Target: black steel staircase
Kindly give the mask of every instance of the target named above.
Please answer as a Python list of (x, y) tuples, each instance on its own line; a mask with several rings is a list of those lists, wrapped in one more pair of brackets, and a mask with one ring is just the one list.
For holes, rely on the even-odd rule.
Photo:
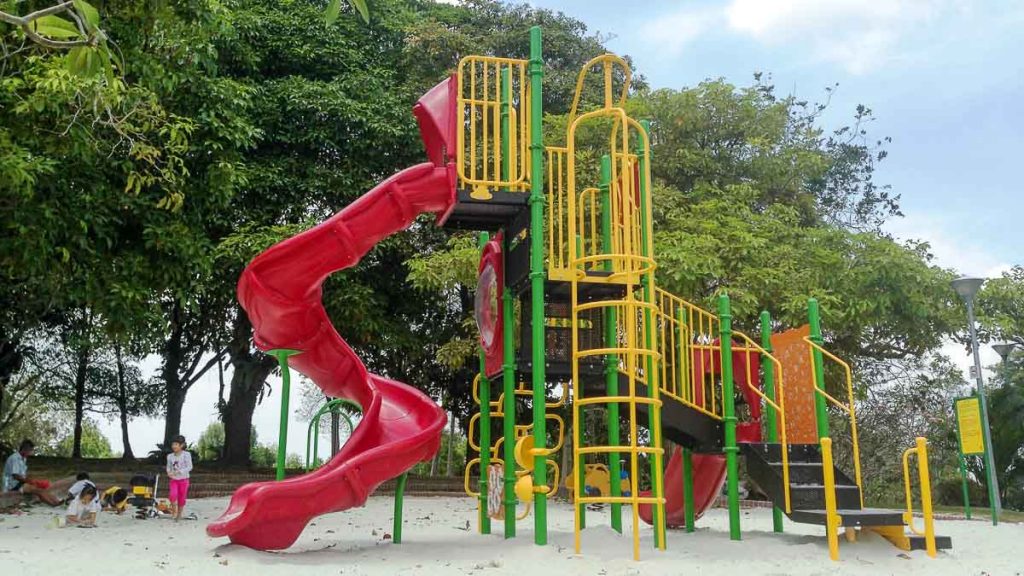
[[(815, 444), (790, 444), (788, 448), (789, 478), (791, 509), (787, 516), (794, 522), (822, 525), (826, 525), (825, 494), (821, 448)], [(837, 467), (833, 467), (836, 492), (836, 512), (841, 517), (841, 527), (877, 529), (888, 539), (893, 531), (881, 529), (899, 527), (901, 531), (906, 524), (903, 511), (863, 507), (861, 503), (861, 490), (850, 478)], [(741, 450), (746, 457), (749, 479), (778, 507), (785, 510), (785, 487), (783, 478), (782, 445), (775, 443), (742, 443)], [(903, 537), (911, 550), (925, 550), (925, 537), (905, 533)], [(950, 537), (936, 536), (936, 549), (948, 549), (952, 547)]]

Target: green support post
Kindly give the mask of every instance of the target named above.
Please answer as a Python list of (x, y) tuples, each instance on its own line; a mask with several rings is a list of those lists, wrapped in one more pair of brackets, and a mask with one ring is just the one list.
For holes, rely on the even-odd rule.
[[(647, 164), (649, 160), (646, 155), (646, 150), (641, 146), (637, 151), (640, 175), (639, 182), (641, 221), (641, 254), (645, 257), (653, 257), (648, 245), (653, 233), (652, 224), (648, 217), (649, 197), (649, 184), (647, 180)], [(662, 458), (653, 454), (649, 459), (652, 494), (664, 496), (663, 483), (663, 470), (660, 465)], [(656, 548), (665, 549), (666, 545), (664, 538), (665, 528), (662, 510), (658, 505), (652, 505), (652, 526), (654, 526), (654, 544)], [(659, 394), (658, 372), (654, 365), (654, 358), (648, 354), (645, 364), (645, 372), (647, 376), (648, 393), (651, 398), (657, 398)], [(655, 350), (653, 317), (650, 309), (644, 308), (645, 348), (649, 350)], [(648, 412), (648, 425), (651, 432), (651, 447), (661, 446), (661, 438), (654, 438), (654, 431), (661, 429), (658, 425), (661, 415), (660, 408), (652, 407)], [(645, 302), (653, 302), (654, 274), (652, 270), (641, 278)], [(650, 122), (642, 119), (641, 124), (645, 138), (649, 138)]]
[[(772, 332), (771, 323), (771, 317), (769, 311), (762, 311), (760, 316), (761, 328), (761, 345), (765, 352), (762, 356), (761, 366), (764, 371), (763, 380), (763, 386), (766, 397), (772, 402), (777, 402), (775, 391), (775, 374), (771, 363), (766, 356), (772, 352), (771, 337)], [(766, 432), (768, 442), (773, 443), (778, 442), (778, 415), (776, 409), (770, 404), (765, 404), (765, 417), (767, 421)], [(783, 533), (783, 510), (777, 506), (773, 506), (772, 516), (773, 520), (773, 531), (777, 533)], [(781, 446), (781, 450), (788, 450), (788, 446)]]
[(402, 541), (402, 523), (403, 501), (408, 473), (403, 473), (397, 480), (396, 487), (394, 509), (393, 531), (392, 540), (394, 544), (400, 544)]
[[(830, 430), (826, 400), (821, 394), (815, 392), (815, 407), (816, 421), (819, 439), (829, 437)], [(808, 314), (810, 329), (810, 340), (821, 347), (823, 343), (820, 324), (820, 313), (817, 299), (810, 298), (808, 302)], [(823, 354), (816, 348), (812, 348), (813, 367), (815, 375), (815, 386), (821, 390), (825, 390)]]
[(278, 450), (276, 466), (276, 480), (280, 481), (285, 478), (285, 470), (287, 451), (287, 435), (290, 389), (290, 371), (288, 363), (288, 357), (301, 353), (299, 350), (287, 349), (276, 349), (265, 352), (277, 359), (282, 372), (282, 383), (280, 417)]
[[(491, 418), (490, 395), (490, 381), (486, 375), (486, 361), (484, 349), (480, 346), (479, 353), (479, 371), (480, 379), (479, 388), (480, 410), (480, 438), (479, 493), (479, 506), (480, 516), (478, 524), (481, 534), (491, 534), (491, 529), (490, 517), (488, 507), (488, 499), (489, 485), (488, 481), (491, 451)], [(479, 237), (479, 246), (482, 250), (489, 240), (488, 232), (482, 232)]]
[[(533, 432), (535, 449), (544, 449), (546, 445), (546, 391), (544, 321), (544, 258), (545, 254), (544, 229), (544, 171), (542, 122), (543, 114), (543, 83), (542, 32), (539, 26), (530, 28), (530, 54), (529, 65), (531, 109), (531, 140), (530, 144), (531, 164), (530, 184), (531, 192), (529, 202), (531, 214), (530, 233), (530, 256), (532, 351)], [(535, 544), (542, 545), (547, 544), (547, 495), (539, 492), (534, 498)], [(537, 455), (534, 460), (534, 485), (547, 486), (547, 465), (545, 456)]]
[[(599, 190), (601, 195), (601, 224), (602, 252), (609, 255), (612, 251), (612, 227), (610, 187), (611, 189), (611, 159), (608, 154), (601, 157)], [(607, 408), (608, 445), (617, 447), (620, 442), (620, 415), (618, 403), (610, 403)], [(607, 396), (619, 396), (618, 380), (618, 356), (610, 353), (606, 357), (605, 374)], [(617, 311), (613, 307), (604, 310), (605, 334), (605, 346), (609, 348), (617, 347)], [(620, 453), (614, 452), (609, 455), (609, 466), (611, 485), (611, 497), (621, 497), (621, 476)], [(610, 523), (613, 530), (622, 533), (622, 504), (613, 502), (611, 509)], [(613, 262), (604, 261), (604, 270), (610, 273), (613, 269)]]
[(695, 530), (695, 513), (692, 451), (684, 447), (682, 450), (683, 472), (684, 504), (685, 529), (687, 533), (693, 533)]
[[(503, 408), (503, 430), (504, 442), (503, 446), (504, 518), (505, 523), (504, 538), (513, 538), (516, 534), (516, 509), (517, 501), (514, 489), (516, 480), (514, 451), (516, 442), (515, 433), (515, 414), (516, 400), (514, 328), (514, 297), (508, 286), (503, 286)], [(508, 250), (511, 239), (505, 238), (504, 252), (506, 270), (508, 263)]]
[[(361, 411), (362, 409), (357, 403), (344, 399), (337, 398), (327, 402), (316, 412), (307, 429), (307, 441), (305, 467), (307, 473), (311, 468), (312, 464), (318, 459), (318, 441), (319, 437), (320, 423), (322, 416), (328, 412), (333, 412), (337, 406), (346, 404), (355, 407)], [(339, 412), (339, 414), (347, 423), (350, 431), (355, 430), (352, 422), (348, 415)], [(310, 449), (312, 445), (312, 461)]]
[(720, 339), (723, 389), (724, 436), (724, 451), (726, 456), (727, 474), (727, 493), (729, 517), (730, 539), (741, 540), (738, 480), (738, 469), (737, 420), (735, 413), (735, 403), (733, 373), (731, 312), (729, 297), (723, 294), (719, 299)]

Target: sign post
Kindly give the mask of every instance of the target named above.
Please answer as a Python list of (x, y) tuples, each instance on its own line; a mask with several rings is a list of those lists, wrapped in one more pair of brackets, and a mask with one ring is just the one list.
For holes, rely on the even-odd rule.
[[(957, 436), (959, 452), (959, 466), (962, 479), (965, 513), (967, 519), (971, 519), (971, 514), (965, 461), (965, 457), (971, 455), (985, 455), (980, 402), (977, 395), (954, 399), (954, 405), (957, 427)], [(996, 513), (994, 503), (990, 503), (993, 517)], [(985, 466), (986, 476), (992, 472)]]

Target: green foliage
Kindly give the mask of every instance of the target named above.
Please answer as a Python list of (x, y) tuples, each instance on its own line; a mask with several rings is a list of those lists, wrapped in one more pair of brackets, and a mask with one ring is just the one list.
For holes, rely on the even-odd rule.
[[(82, 449), (82, 458), (109, 458), (113, 457), (113, 453), (109, 441), (102, 433), (94, 421), (88, 419), (83, 422)], [(56, 445), (56, 454), (63, 457), (70, 457), (72, 454), (73, 442), (73, 435), (67, 435)]]
[(987, 396), (992, 445), (999, 483), (1005, 507), (1024, 511), (1024, 353), (1017, 351), (1010, 356), (1005, 364), (998, 367), (996, 381), (1002, 383), (999, 387), (989, 392)]
[(985, 341), (1014, 343), (1024, 348), (1024, 266), (1018, 265), (1002, 273), (1000, 277), (987, 280), (977, 297), (978, 318), (980, 325), (980, 337)]
[(224, 445), (225, 436), (223, 423), (219, 422), (213, 422), (204, 430), (197, 441), (195, 450), (197, 455), (200, 460), (209, 461), (217, 460), (221, 457)]

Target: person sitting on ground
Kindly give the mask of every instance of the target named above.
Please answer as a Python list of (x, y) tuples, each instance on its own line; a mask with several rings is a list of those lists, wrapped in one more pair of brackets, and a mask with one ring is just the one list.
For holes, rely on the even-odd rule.
[(112, 511), (119, 515), (123, 513), (127, 507), (129, 494), (127, 490), (117, 486), (112, 486), (103, 492), (100, 498), (100, 502), (101, 506), (104, 511)]
[(73, 499), (69, 505), (63, 522), (57, 523), (61, 527), (75, 525), (82, 527), (95, 527), (97, 514), (100, 510), (100, 503), (97, 497), (97, 490), (94, 485), (88, 484), (83, 487), (78, 498)]
[(34, 443), (28, 439), (21, 441), (18, 451), (10, 455), (4, 464), (1, 487), (3, 492), (16, 492), (32, 496), (52, 506), (57, 506), (61, 504), (61, 500), (48, 492), (49, 482), (43, 480), (29, 479), (27, 460), (34, 452)]
[(65, 499), (65, 504), (67, 504), (79, 496), (83, 488), (87, 485), (91, 485), (95, 487), (95, 483), (92, 482), (88, 473), (84, 472), (80, 472), (76, 477), (76, 482), (68, 489), (68, 493)]

